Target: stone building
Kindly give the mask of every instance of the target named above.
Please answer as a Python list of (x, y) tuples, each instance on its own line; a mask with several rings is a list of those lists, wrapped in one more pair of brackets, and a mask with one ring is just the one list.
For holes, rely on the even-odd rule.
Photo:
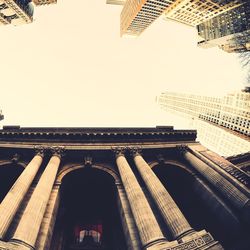
[(155, 250), (210, 249), (235, 249), (239, 250), (250, 249), (249, 231), (250, 219), (250, 190), (249, 175), (242, 170), (237, 174), (238, 168), (227, 160), (208, 150), (195, 141), (196, 132), (192, 130), (175, 130), (172, 126), (151, 128), (21, 128), (17, 126), (6, 126), (0, 132), (0, 249), (23, 250), (31, 249), (42, 250), (91, 250), (95, 249), (106, 250), (140, 249)]

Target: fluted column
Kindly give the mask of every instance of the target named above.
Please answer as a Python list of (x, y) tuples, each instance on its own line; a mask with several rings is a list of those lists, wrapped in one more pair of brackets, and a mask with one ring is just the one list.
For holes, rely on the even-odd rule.
[(179, 239), (186, 235), (194, 233), (194, 231), (172, 198), (158, 178), (147, 163), (145, 161), (136, 149), (133, 153), (134, 161), (137, 168), (148, 189), (160, 211), (174, 239)]
[(40, 178), (38, 183), (32, 195), (26, 208), (25, 209), (21, 219), (15, 232), (11, 240), (20, 244), (22, 244), (30, 248), (30, 249), (34, 249), (36, 241), (41, 224), (45, 211), (51, 192), (61, 160), (61, 148), (55, 148), (53, 155)]
[(43, 159), (43, 149), (40, 149), (39, 151), (30, 162), (23, 171), (5, 197), (0, 205), (0, 239), (3, 239), (16, 213), (21, 203), (31, 184), (38, 171)]
[(121, 178), (124, 187), (129, 201), (130, 205), (136, 224), (137, 225), (143, 248), (147, 248), (150, 245), (156, 244), (162, 241), (167, 241), (163, 235), (154, 215), (141, 188), (124, 155), (121, 151), (117, 154), (116, 161)]
[(180, 149), (182, 152), (184, 159), (185, 159), (209, 182), (227, 199), (229, 200), (234, 207), (242, 211), (242, 215), (244, 216), (248, 223), (250, 223), (250, 199), (232, 184), (217, 172), (197, 157), (195, 156), (190, 152), (189, 152), (187, 148), (184, 147)]

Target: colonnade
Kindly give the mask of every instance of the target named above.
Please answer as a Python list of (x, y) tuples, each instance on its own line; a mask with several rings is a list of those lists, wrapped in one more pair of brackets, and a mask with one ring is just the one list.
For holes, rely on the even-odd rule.
[[(12, 242), (19, 244), (27, 249), (35, 249), (35, 245), (39, 231), (46, 208), (57, 174), (60, 165), (63, 148), (61, 147), (50, 148), (52, 155), (40, 178), (24, 211), (18, 224), (14, 234), (10, 240)], [(41, 165), (44, 157), (44, 148), (39, 148), (35, 156), (27, 166), (7, 194), (0, 205), (0, 235), (2, 241), (7, 233), (9, 227), (15, 216), (23, 200)]]
[[(153, 212), (149, 205), (140, 185), (135, 176), (126, 158), (124, 149), (116, 149), (116, 161), (119, 173), (134, 217), (135, 223), (137, 226), (143, 249), (173, 249), (180, 243), (187, 243), (186, 246), (181, 247), (178, 249), (184, 249), (189, 244), (193, 244), (195, 239), (200, 241), (200, 247), (211, 244), (211, 247), (206, 249), (223, 249), (219, 243), (214, 241), (210, 234), (203, 230), (201, 232), (197, 232), (192, 228), (175, 202), (151, 168), (143, 158), (138, 148), (132, 148), (131, 152), (135, 165), (147, 188), (151, 196), (163, 218), (171, 234), (168, 238), (174, 239), (170, 243), (163, 234)], [(199, 246), (195, 245), (189, 249), (199, 249)], [(203, 241), (202, 236), (208, 239), (208, 242)]]
[[(217, 242), (213, 240), (212, 236), (204, 230), (197, 232), (193, 229), (173, 199), (143, 157), (140, 151), (135, 148), (129, 149), (135, 166), (164, 221), (167, 228), (171, 235), (164, 235), (143, 191), (131, 167), (126, 158), (125, 148), (113, 148), (116, 156), (116, 165), (121, 179), (121, 183), (124, 188), (140, 238), (142, 248), (151, 250), (169, 249), (173, 249), (177, 246), (181, 249), (198, 249), (206, 247), (206, 249), (222, 249), (221, 245)], [(35, 246), (40, 228), (57, 174), (61, 161), (63, 148), (57, 147), (52, 150), (52, 155), (40, 178), (24, 211), (10, 242), (26, 247), (26, 249), (35, 249)], [(4, 241), (7, 232), (22, 202), (25, 195), (38, 172), (44, 158), (44, 152), (41, 148), (33, 158), (19, 177), (0, 205), (0, 238)], [(249, 203), (249, 199), (231, 184), (226, 182), (217, 172), (210, 168), (204, 163), (199, 162), (197, 158), (186, 150), (183, 154), (185, 159), (202, 175), (213, 185), (217, 187), (221, 193), (231, 199), (235, 207), (245, 210)]]

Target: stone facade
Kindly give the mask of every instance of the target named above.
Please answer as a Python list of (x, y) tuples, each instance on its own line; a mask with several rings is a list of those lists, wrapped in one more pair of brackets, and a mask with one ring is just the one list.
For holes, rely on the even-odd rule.
[[(239, 168), (196, 142), (196, 132), (191, 130), (175, 130), (171, 127), (141, 128), (21, 128), (17, 126), (8, 126), (0, 130), (0, 196), (0, 249), (19, 250), (37, 249), (42, 250), (91, 250), (95, 249), (106, 250), (144, 250), (221, 249), (242, 250), (250, 248), (249, 234), (250, 216), (250, 203), (249, 176), (247, 172), (241, 171), (241, 177), (234, 174)], [(226, 171), (229, 166), (233, 171)]]

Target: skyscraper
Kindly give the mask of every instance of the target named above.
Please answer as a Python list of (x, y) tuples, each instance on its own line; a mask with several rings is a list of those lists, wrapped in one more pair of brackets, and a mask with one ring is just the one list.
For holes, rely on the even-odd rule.
[(176, 1), (174, 0), (127, 0), (122, 10), (121, 15), (120, 24), (121, 28), (120, 29), (121, 35), (127, 34), (130, 35), (139, 36), (145, 29), (151, 25), (153, 21), (155, 21), (158, 17), (162, 15), (165, 10), (173, 3)]
[(237, 7), (242, 4), (241, 0), (224, 0), (220, 1), (216, 0), (149, 0), (143, 1), (131, 0), (127, 0), (122, 11), (121, 16), (121, 35), (125, 34), (134, 35), (138, 36), (155, 20), (161, 15), (165, 13), (166, 18), (180, 22), (188, 25), (195, 26), (212, 18)]
[(227, 52), (245, 52), (250, 50), (250, 2), (248, 1), (241, 5), (236, 8), (221, 14), (220, 15), (202, 23), (197, 26), (198, 34), (202, 39), (198, 44), (199, 47), (206, 48), (218, 46), (222, 49)]
[(165, 92), (160, 95), (159, 100), (159, 104), (163, 107), (169, 108), (175, 110), (180, 113), (203, 120), (213, 123), (220, 126), (231, 130), (246, 136), (250, 136), (250, 93), (249, 89), (243, 90), (245, 91), (234, 92), (223, 97), (214, 97), (198, 95), (190, 94), (186, 94), (171, 92)]
[(31, 0), (24, 0), (20, 1), (10, 0), (0, 0), (0, 23), (1, 25), (5, 25), (9, 24), (18, 25), (32, 22), (33, 20), (33, 15), (34, 9)]
[(17, 26), (15, 25), (25, 24), (33, 22), (33, 18), (34, 8), (33, 3), (36, 5), (40, 5), (56, 3), (58, 1), (56, 0), (0, 0), (0, 25), (6, 25), (11, 24)]
[(226, 0), (222, 1), (212, 0), (207, 1), (201, 0), (176, 0), (165, 12), (166, 18), (172, 20), (186, 24), (191, 26), (195, 26), (212, 18), (221, 14), (237, 7), (241, 5), (241, 0)]
[[(214, 139), (214, 143), (210, 143), (215, 151), (215, 144), (218, 144), (217, 147), (220, 154), (229, 156), (230, 152), (234, 154), (243, 152), (250, 151), (250, 141), (249, 137), (250, 133), (250, 93), (248, 88), (243, 91), (235, 92), (222, 97), (214, 97), (190, 94), (167, 92), (162, 93), (158, 99), (158, 103), (164, 110), (187, 117), (192, 123), (192, 127), (197, 127), (198, 131), (198, 135), (201, 134), (201, 138), (206, 139), (203, 141), (208, 141)], [(221, 144), (222, 140), (225, 143)], [(208, 129), (210, 125), (211, 129)]]

